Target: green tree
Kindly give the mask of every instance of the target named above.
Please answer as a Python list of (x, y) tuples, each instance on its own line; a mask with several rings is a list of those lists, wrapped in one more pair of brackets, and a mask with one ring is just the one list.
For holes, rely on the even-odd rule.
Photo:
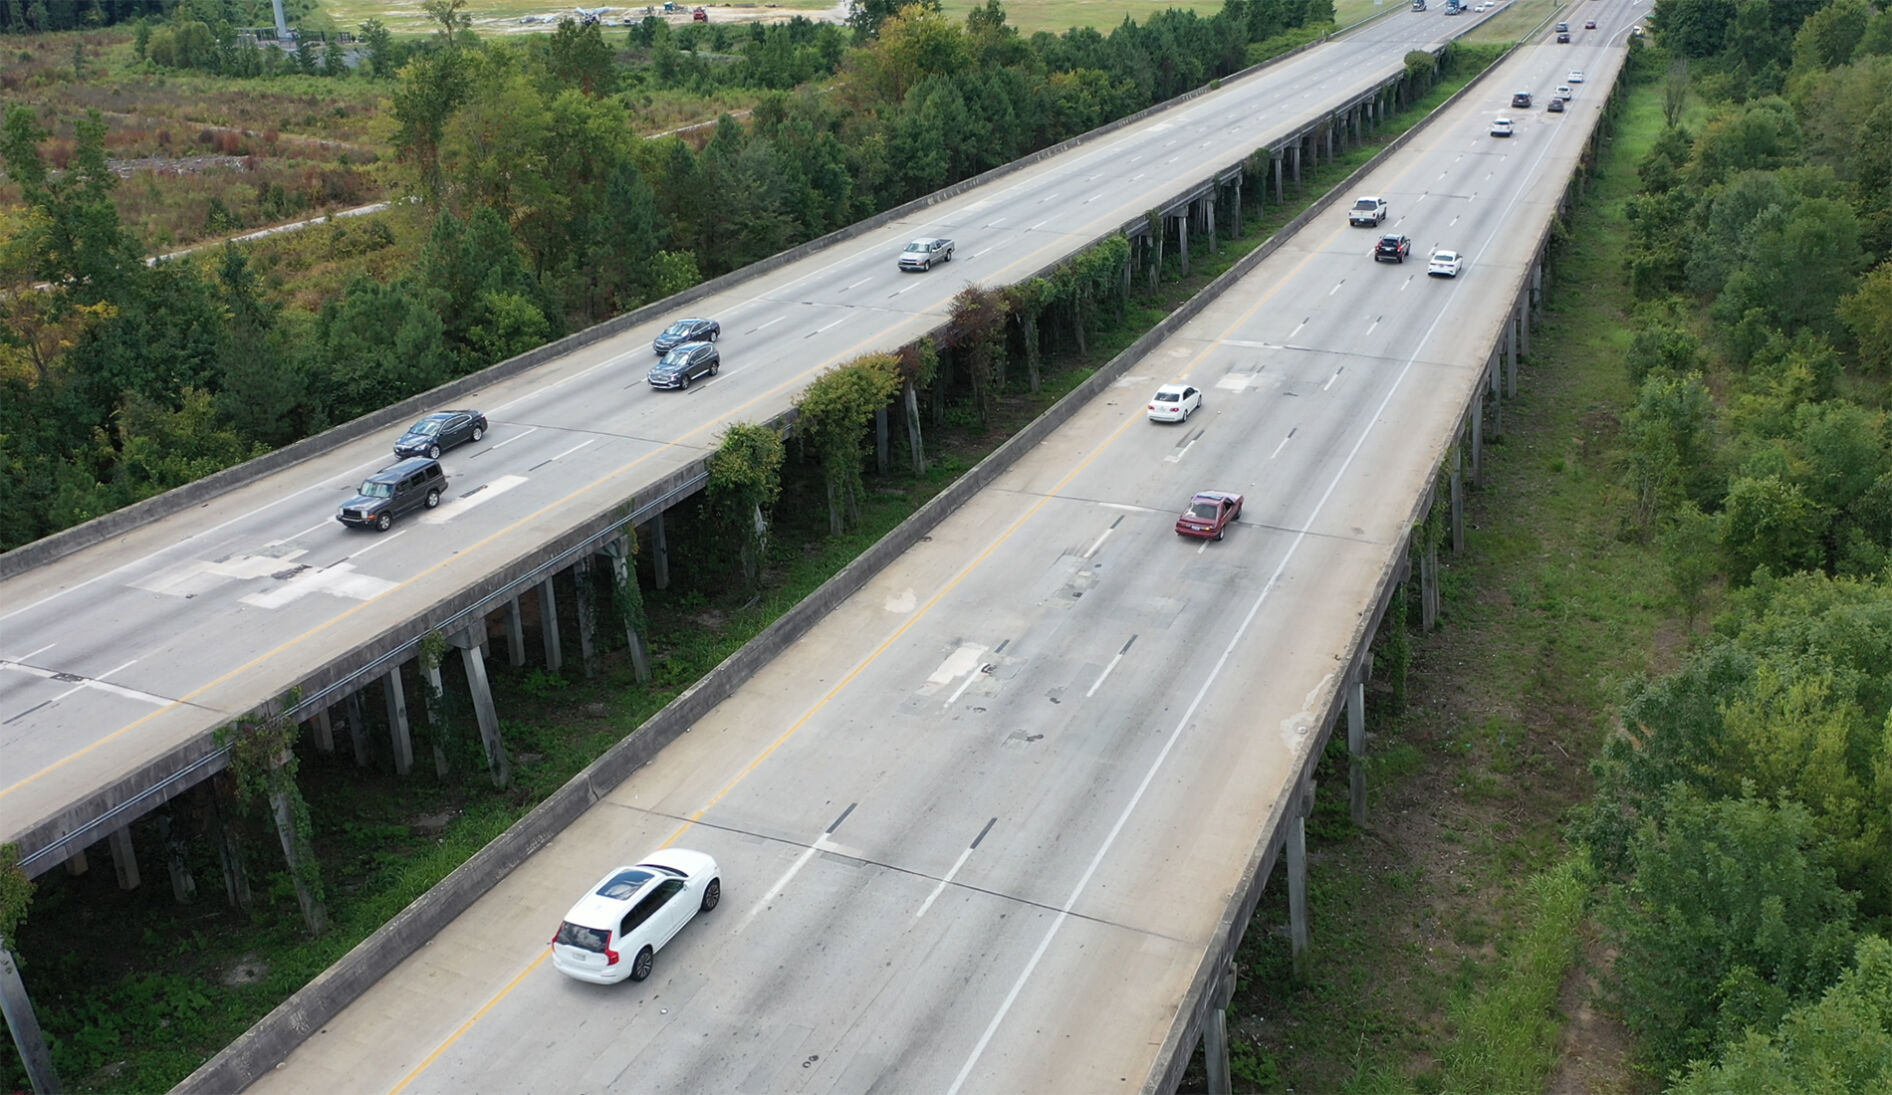
[(404, 279), (387, 284), (357, 275), (341, 297), (324, 305), (314, 329), (315, 377), (326, 391), (326, 402), (336, 419), (346, 420), (442, 384), (455, 374), (454, 359), (445, 342), (442, 321), (426, 304), (426, 290)]
[(464, 10), (469, 0), (422, 0), (422, 9), (429, 19), (440, 24), (442, 35), (449, 50), (456, 46), (456, 33), (469, 30), (471, 23), (472, 15)]
[(1665, 324), (1655, 324), (1636, 331), (1625, 354), (1625, 362), (1632, 384), (1640, 388), (1651, 374), (1659, 371), (1679, 376), (1700, 371), (1700, 342), (1690, 331)]
[(1722, 528), (1722, 547), (1729, 560), (1729, 572), (1736, 581), (1744, 582), (1760, 567), (1782, 575), (1821, 567), (1824, 561), (1823, 538), (1832, 514), (1808, 498), (1798, 486), (1776, 476), (1736, 478), (1730, 485)]
[(1820, 851), (1819, 835), (1806, 809), (1793, 801), (1774, 805), (1750, 795), (1714, 801), (1685, 786), (1667, 793), (1659, 816), (1645, 822), (1630, 843), (1631, 882), (1605, 913), (1622, 942), (1614, 968), (1617, 996), (1626, 1022), (1658, 1075), (1712, 1055), (1720, 1044), (1752, 1027), (1772, 1027), (1797, 1003), (1815, 999), (1837, 980), (1854, 945), (1854, 897), (1839, 887)]
[(1623, 417), (1629, 484), (1636, 500), (1638, 525), (1645, 530), (1653, 528), (1658, 517), (1686, 501), (1706, 503), (1716, 481), (1713, 435), (1713, 397), (1698, 374), (1677, 375), (1664, 371), (1652, 372), (1638, 390), (1637, 402)]
[(1840, 299), (1837, 305), (1837, 314), (1854, 340), (1858, 350), (1857, 359), (1862, 370), (1869, 374), (1881, 376), (1892, 373), (1892, 259), (1882, 262), (1858, 282), (1856, 290)]
[(1711, 585), (1720, 571), (1721, 561), (1718, 548), (1720, 538), (1717, 518), (1713, 515), (1704, 513), (1691, 502), (1683, 502), (1663, 523), (1660, 539), (1661, 554), (1675, 602), (1683, 610), (1686, 628), (1692, 632), (1696, 620), (1705, 606)]
[(1797, 1095), (1852, 1095), (1856, 1093), (1892, 1091), (1892, 943), (1877, 935), (1860, 938), (1853, 965), (1816, 1002), (1795, 1007), (1772, 1030), (1752, 1030), (1728, 1044), (1718, 1061), (1692, 1061), (1686, 1075), (1668, 1089), (1668, 1095), (1744, 1095), (1755, 1092), (1793, 1092)]
[(618, 72), (613, 52), (603, 39), (601, 26), (597, 23), (587, 23), (581, 26), (571, 19), (563, 19), (547, 45), (547, 70), (550, 76), (561, 85), (574, 88), (591, 97), (607, 96), (615, 92), (618, 82)]
[(786, 452), (778, 432), (763, 425), (738, 422), (728, 426), (716, 451), (707, 459), (708, 482), (705, 489), (716, 506), (721, 520), (735, 534), (746, 589), (753, 593), (760, 585), (772, 510), (781, 490), (780, 472)]
[(377, 79), (390, 79), (396, 76), (399, 64), (399, 56), (391, 32), (379, 19), (368, 19), (359, 25), (359, 36), (367, 49), (369, 63), (373, 77)]
[(471, 62), (464, 52), (452, 49), (414, 58), (403, 67), (391, 100), (391, 112), (396, 125), (394, 143), (402, 162), (409, 166), (421, 196), (431, 205), (438, 206), (443, 198), (443, 181), (440, 165), (441, 147), (449, 121), (472, 90)]
[(1682, 57), (1703, 58), (1717, 56), (1725, 48), (1728, 30), (1734, 19), (1736, 8), (1734, 0), (1658, 0), (1647, 20), (1649, 28), (1663, 47)]
[(840, 535), (859, 520), (859, 502), (865, 493), (863, 478), (865, 432), (876, 411), (886, 406), (898, 386), (895, 361), (891, 355), (871, 355), (824, 372), (798, 397), (796, 434), (814, 448), (822, 467), (827, 496), (831, 534)]
[(1809, 16), (1795, 36), (1793, 48), (1794, 68), (1800, 71), (1831, 69), (1848, 63), (1866, 29), (1873, 9), (1863, 0), (1837, 0)]

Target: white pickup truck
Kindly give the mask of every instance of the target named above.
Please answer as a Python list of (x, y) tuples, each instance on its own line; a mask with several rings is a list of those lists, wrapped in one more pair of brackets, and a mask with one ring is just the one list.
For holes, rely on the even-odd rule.
[(1388, 205), (1384, 199), (1377, 197), (1359, 197), (1353, 204), (1349, 212), (1349, 222), (1351, 226), (1378, 227), (1388, 216)]

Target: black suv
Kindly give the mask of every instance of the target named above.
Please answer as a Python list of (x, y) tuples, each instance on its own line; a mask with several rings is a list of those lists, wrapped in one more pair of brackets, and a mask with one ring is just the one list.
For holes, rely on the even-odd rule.
[(1527, 109), (1532, 106), (1532, 95), (1528, 92), (1517, 92), (1512, 96), (1511, 104), (1512, 108)]
[(720, 354), (716, 346), (707, 342), (690, 342), (673, 347), (648, 373), (647, 380), (654, 388), (687, 389), (693, 380), (705, 376), (714, 376), (720, 368)]
[(1390, 261), (1402, 263), (1410, 251), (1410, 239), (1402, 235), (1387, 234), (1381, 236), (1377, 242), (1373, 255), (1375, 262)]
[(433, 508), (438, 505), (448, 480), (438, 461), (428, 458), (411, 458), (374, 473), (362, 483), (357, 494), (342, 505), (336, 518), (350, 527), (372, 527), (378, 531), (386, 531), (397, 517), (419, 507)]

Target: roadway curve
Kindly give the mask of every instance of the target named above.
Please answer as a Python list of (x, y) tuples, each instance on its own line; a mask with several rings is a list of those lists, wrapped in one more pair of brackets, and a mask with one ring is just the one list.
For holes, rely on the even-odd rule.
[[(1301, 233), (965, 507), (305, 1043), (251, 1091), (1132, 1091), (1151, 1083), (1184, 994), (1257, 841), (1274, 830), (1381, 576), (1394, 564), (1415, 499), (1427, 491), (1621, 60), (1630, 4), (1586, 4), (1606, 28), (1567, 47), (1533, 44), (1409, 144), (1363, 187), (1391, 200), (1394, 230), (1469, 255), (1459, 280), (1428, 280), (1422, 262), (1377, 266), (1368, 256), (1374, 232), (1346, 227), (1341, 205)], [(569, 904), (608, 867), (670, 842), (711, 851), (723, 865), (724, 902), (662, 951), (651, 981), (601, 989), (551, 970), (545, 942)], [(1178, 539), (1171, 522), (1192, 491), (1210, 487), (1246, 492), (1240, 523), (1218, 544)], [(1154, 426), (1141, 413), (1152, 385), (1183, 379), (1209, 391), (1203, 411), (1184, 426)], [(1506, 109), (1511, 90), (1549, 91), (1574, 66), (1592, 71), (1566, 114)], [(1486, 136), (1498, 114), (1518, 119), (1513, 139)]]
[[(1441, 42), (1460, 22), (1402, 12), (1157, 115), (708, 298), (696, 307), (722, 320), (724, 370), (687, 393), (654, 392), (642, 381), (656, 324), (636, 328), (465, 398), (493, 419), (487, 440), (446, 455), (450, 497), (440, 508), (380, 536), (348, 532), (332, 519), (337, 506), (364, 475), (391, 462), (387, 436), (360, 440), (0, 583), (0, 842), (18, 840), (34, 874), (53, 864), (32, 858), (49, 830), (72, 831), (110, 805), (106, 792), (205, 740), (218, 727), (289, 691), (314, 672), (530, 554), (539, 545), (704, 456), (729, 421), (763, 421), (784, 410), (816, 374), (866, 352), (893, 348), (939, 326), (963, 284), (1010, 285), (1144, 215), (1144, 211), (1402, 69), (1406, 50)], [(926, 275), (898, 274), (893, 259), (906, 238), (950, 234), (960, 244), (954, 261)]]

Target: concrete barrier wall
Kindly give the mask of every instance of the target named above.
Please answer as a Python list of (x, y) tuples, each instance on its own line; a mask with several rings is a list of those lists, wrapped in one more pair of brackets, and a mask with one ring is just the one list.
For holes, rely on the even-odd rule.
[[(1199, 88), (817, 238), (471, 374), (264, 455), (0, 554), (0, 579), (6, 579), (198, 505), (217, 496), (374, 433), (459, 401), (461, 397), (648, 322), (682, 311), (696, 301), (850, 239), (1142, 121), (1213, 91), (1220, 84)], [(1227, 84), (1283, 62), (1328, 40), (1322, 38), (1233, 74), (1220, 83)]]

